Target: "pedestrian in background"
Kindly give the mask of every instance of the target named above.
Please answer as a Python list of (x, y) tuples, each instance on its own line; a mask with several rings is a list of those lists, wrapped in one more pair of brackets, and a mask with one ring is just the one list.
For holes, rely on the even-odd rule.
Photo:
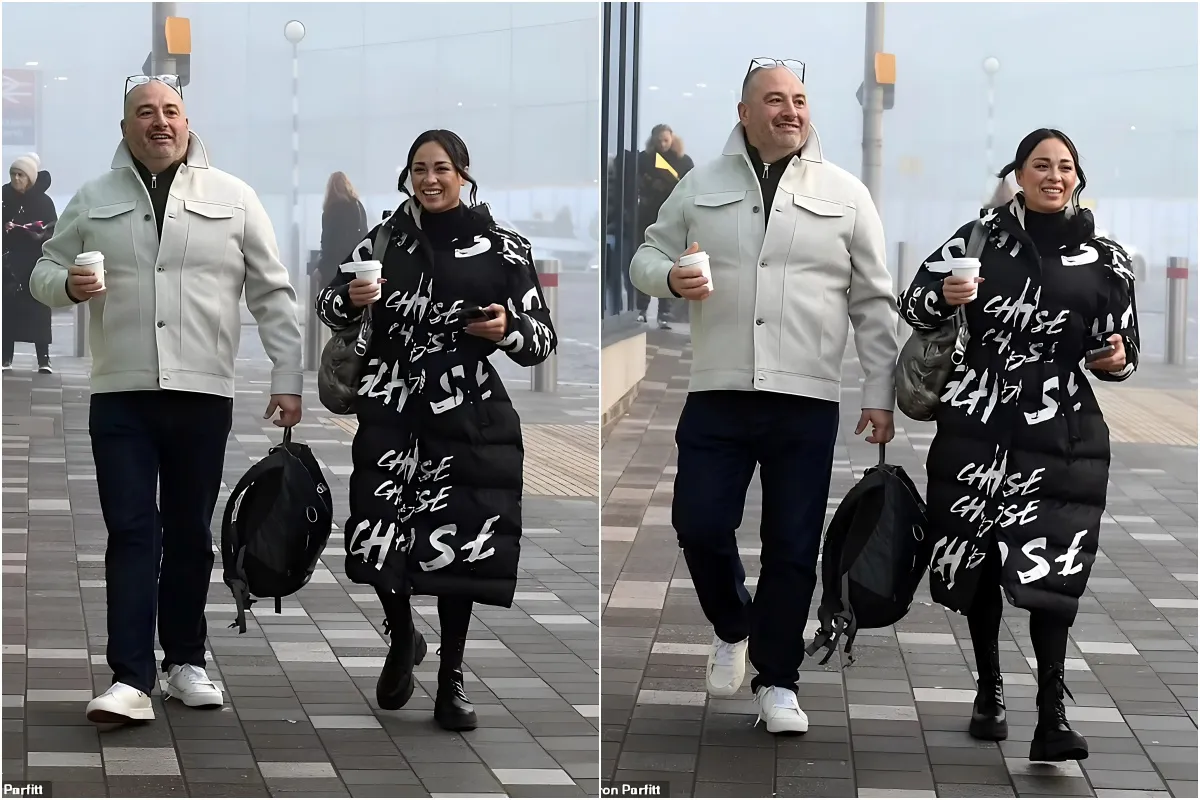
[[(189, 126), (177, 76), (134, 76), (127, 79), (121, 140), (109, 172), (84, 184), (66, 207), (31, 276), (33, 297), (53, 308), (89, 302), (92, 362), (89, 427), (101, 508), (108, 534), (105, 564), (107, 611), (107, 658), (114, 677), (111, 687), (88, 704), (87, 719), (105, 724), (154, 719), (151, 692), (158, 682), (153, 646), (156, 620), (168, 695), (196, 708), (222, 705), (222, 692), (205, 672), (206, 603), (214, 560), (210, 528), (221, 484), (225, 451), (232, 423), (236, 357), (242, 328), (240, 309), (243, 293), (273, 367), (265, 420), (280, 412), (277, 426), (290, 427), (301, 421), (303, 378), (296, 297), (278, 250), (270, 219), (254, 191), (242, 181), (210, 166), (204, 146)], [(77, 256), (95, 251), (103, 255), (103, 276), (76, 264)]]
[[(837, 440), (843, 357), (852, 321), (857, 355), (865, 373), (856, 436), (872, 426), (867, 442), (884, 444), (892, 439), (897, 322), (882, 223), (867, 188), (855, 177), (825, 160), (809, 111), (801, 63), (756, 58), (744, 78), (738, 120), (720, 157), (687, 173), (665, 202), (631, 263), (632, 282), (649, 295), (688, 299), (694, 353), (689, 393), (677, 427), (678, 463), (671, 517), (704, 613), (716, 630), (706, 670), (706, 687), (713, 697), (734, 696), (745, 678), (747, 652), (758, 673), (752, 683), (760, 719), (771, 733), (808, 731), (808, 720), (795, 695), (804, 651), (804, 623), (811, 603)], [(736, 537), (756, 465), (762, 486), (761, 573), (753, 602), (747, 590)], [(701, 265), (679, 265), (680, 257), (705, 252), (711, 268), (711, 283)]]
[(331, 174), (327, 182), (322, 214), (321, 252), (318, 266), (319, 286), (326, 286), (334, 280), (342, 260), (364, 237), (368, 229), (367, 214), (357, 192), (344, 172), (338, 171)]
[(1097, 552), (1111, 459), (1109, 431), (1086, 373), (1103, 382), (1130, 378), (1138, 364), (1140, 349), (1131, 259), (1117, 242), (1097, 236), (1092, 213), (1078, 205), (1086, 180), (1075, 145), (1061, 130), (1039, 129), (1026, 136), (999, 177), (1014, 175), (1020, 190), (1006, 203), (980, 212), (987, 238), (977, 279), (953, 275), (947, 260), (964, 256), (975, 222), (966, 223), (930, 255), (897, 303), (907, 323), (922, 331), (948, 324), (964, 306), (969, 339), (937, 409), (937, 431), (927, 455), (929, 535), (934, 542), (930, 571), (932, 599), (967, 617), (979, 677), (969, 731), (978, 740), (1004, 740), (1008, 733), (998, 641), (1004, 601), (1030, 612), (1030, 634), (1037, 663), (1037, 720), (1028, 755), (1031, 761), (1079, 760), (1088, 756), (1087, 740), (1070, 728), (1064, 704), (1066, 643)]
[[(354, 407), (360, 424), (353, 442), (349, 517), (345, 525), (346, 575), (355, 583), (372, 585), (381, 599), (392, 644), (377, 683), (378, 706), (391, 711), (405, 706), (414, 691), (414, 665), (421, 662), (428, 647), (412, 621), (411, 595), (436, 595), (441, 639), (434, 718), (444, 730), (474, 730), (478, 719), (465, 691), (462, 664), (474, 602), (510, 607), (515, 594), (522, 529), (523, 443), (519, 416), (489, 358), (499, 351), (524, 368), (542, 363), (556, 347), (557, 337), (537, 278), (529, 241), (497, 224), (485, 205), (478, 204), (467, 146), (453, 131), (429, 130), (411, 144), (398, 186), (409, 198), (389, 219), (390, 240), (382, 260), (382, 282), (341, 272), (318, 298), (317, 314), (328, 327), (340, 331), (362, 324), (365, 309), (371, 309), (367, 369)], [(375, 261), (376, 226), (344, 261)], [(460, 195), (467, 183), (472, 186), (469, 206)]]
[(49, 350), (52, 339), (52, 324), (50, 308), (37, 301), (30, 292), (30, 276), (41, 254), (43, 244), (52, 233), (57, 219), (54, 203), (46, 193), (51, 184), (51, 173), (40, 169), (40, 158), (32, 153), (17, 158), (9, 168), (10, 182), (3, 186), (3, 370), (12, 368), (16, 342), (34, 343), (39, 373), (52, 373)]
[[(646, 231), (656, 220), (662, 206), (679, 182), (694, 166), (693, 160), (685, 154), (683, 142), (667, 124), (654, 125), (646, 144), (646, 148), (638, 157), (638, 195), (637, 212), (638, 237), (635, 245), (640, 246), (645, 240)], [(660, 329), (669, 329), (671, 299), (659, 297), (657, 303), (657, 319)], [(646, 323), (651, 296), (645, 292), (637, 291), (639, 319), (641, 323)]]

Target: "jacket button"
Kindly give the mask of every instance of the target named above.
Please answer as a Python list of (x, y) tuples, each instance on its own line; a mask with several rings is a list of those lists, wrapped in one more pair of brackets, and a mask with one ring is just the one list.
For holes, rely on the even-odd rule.
[(157, 272), (161, 273), (165, 271), (165, 268), (161, 266), (160, 266), (158, 267), (157, 268)]
[(165, 327), (165, 322), (163, 321), (158, 321), (157, 323), (157, 327), (161, 328)]
[(759, 318), (755, 320), (756, 325), (761, 325), (765, 324), (765, 320), (763, 318)]
[(151, 215), (147, 213), (147, 214), (144, 215), (144, 220), (148, 221), (151, 220)]
[(752, 213), (756, 214), (760, 212), (760, 207), (755, 205), (752, 209)]
[(760, 262), (760, 267), (764, 268), (767, 267), (767, 263), (764, 259), (764, 261)]

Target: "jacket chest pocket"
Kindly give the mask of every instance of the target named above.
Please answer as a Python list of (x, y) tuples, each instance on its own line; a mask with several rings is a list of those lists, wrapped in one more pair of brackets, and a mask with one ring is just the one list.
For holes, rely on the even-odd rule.
[(689, 238), (689, 247), (692, 240), (698, 241), (703, 249), (712, 255), (723, 250), (732, 254), (731, 259), (736, 264), (740, 245), (738, 239), (739, 221), (746, 202), (747, 191), (728, 191), (694, 196)]
[[(110, 254), (130, 252), (130, 239), (132, 232), (133, 212), (137, 205), (136, 201), (127, 201), (88, 209), (88, 230), (83, 245), (86, 250), (95, 250)], [(116, 264), (106, 263), (106, 271), (111, 271)]]
[(209, 267), (220, 267), (224, 261), (227, 248), (233, 232), (234, 206), (197, 200), (187, 199), (183, 203), (185, 212), (184, 219), (187, 225), (187, 235), (184, 259), (185, 264)]
[[(796, 220), (792, 250), (804, 262), (849, 267), (848, 239), (853, 223), (853, 214), (847, 212), (847, 206), (841, 202), (812, 196), (795, 194), (792, 205)], [(846, 287), (850, 281), (846, 272)]]

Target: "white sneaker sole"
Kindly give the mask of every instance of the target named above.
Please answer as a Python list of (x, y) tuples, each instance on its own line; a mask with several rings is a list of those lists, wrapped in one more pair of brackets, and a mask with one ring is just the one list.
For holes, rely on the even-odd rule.
[(163, 690), (164, 698), (175, 698), (189, 707), (198, 708), (218, 708), (223, 706), (223, 698), (221, 694), (201, 693), (193, 693), (189, 694), (178, 691), (168, 684)]
[(772, 734), (785, 733), (789, 733), (802, 734), (807, 732), (810, 723), (805, 719), (801, 720), (791, 719), (780, 719), (776, 718), (769, 720), (764, 719), (760, 714), (758, 720), (765, 722), (767, 731)]
[(88, 705), (86, 716), (89, 721), (100, 724), (122, 724), (137, 721), (149, 721), (155, 718), (153, 706), (132, 709), (117, 703), (98, 703), (94, 701)]

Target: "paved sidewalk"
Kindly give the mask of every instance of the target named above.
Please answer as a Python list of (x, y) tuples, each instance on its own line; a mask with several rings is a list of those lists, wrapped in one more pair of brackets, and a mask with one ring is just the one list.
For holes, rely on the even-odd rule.
[[(761, 797), (780, 796), (1000, 797), (1005, 796), (1197, 797), (1197, 517), (1195, 373), (1150, 366), (1129, 384), (1105, 390), (1102, 401), (1125, 434), (1115, 443), (1108, 511), (1102, 526), (1101, 549), (1068, 649), (1069, 718), (1090, 743), (1090, 759), (1058, 766), (1029, 764), (1028, 745), (1036, 720), (1028, 614), (1006, 605), (1000, 643), (1011, 729), (1005, 744), (975, 742), (965, 733), (974, 687), (967, 620), (931, 603), (925, 586), (908, 616), (893, 629), (861, 632), (855, 644), (857, 663), (843, 672), (836, 657), (824, 668), (806, 659), (801, 672), (800, 701), (812, 724), (806, 736), (776, 738), (757, 727), (749, 682), (736, 699), (707, 699), (703, 670), (712, 632), (700, 609), (669, 521), (675, 460), (674, 429), (686, 395), (691, 346), (685, 332), (650, 333), (652, 361), (634, 408), (610, 432), (602, 453), (603, 616), (602, 773), (605, 779), (669, 781), (672, 795)], [(851, 436), (858, 416), (857, 389), (846, 391), (828, 514), (877, 457), (877, 449)], [(934, 426), (898, 418), (899, 432), (887, 455), (925, 489), (924, 463)], [(758, 572), (760, 492), (754, 481), (739, 542), (751, 586)], [(848, 386), (857, 387), (857, 364), (847, 361)], [(1190, 420), (1177, 406), (1190, 406)]]
[[(267, 602), (256, 605), (246, 635), (227, 628), (235, 613), (218, 559), (209, 596), (209, 672), (225, 689), (227, 702), (221, 711), (196, 711), (154, 695), (155, 722), (101, 732), (84, 718), (84, 705), (111, 677), (105, 662), (104, 524), (100, 513), (87, 430), (88, 395), (84, 361), (59, 356), (56, 376), (31, 375), (27, 368), (3, 377), (3, 781), (52, 780), (57, 796), (426, 796), (474, 794), (565, 797), (597, 795), (598, 682), (597, 392), (567, 386), (558, 396), (511, 389), (526, 426), (531, 474), (524, 503), (525, 530), (516, 603), (511, 610), (476, 606), (466, 657), (467, 688), (481, 719), (477, 731), (452, 735), (432, 723), (432, 694), (436, 689), (437, 616), (432, 598), (416, 598), (417, 624), (431, 644), (414, 697), (401, 712), (380, 711), (375, 705), (374, 684), (388, 648), (382, 635), (383, 613), (372, 590), (346, 581), (341, 554), (352, 428), (320, 407), (310, 373), (304, 422), (295, 432), (317, 455), (334, 492), (336, 530), (312, 583), (285, 601), (282, 616)], [(240, 361), (234, 427), (229, 442), (213, 540), (219, 545), (220, 518), (229, 490), (281, 434), (264, 423), (266, 364)], [(564, 458), (575, 471), (563, 473)]]

